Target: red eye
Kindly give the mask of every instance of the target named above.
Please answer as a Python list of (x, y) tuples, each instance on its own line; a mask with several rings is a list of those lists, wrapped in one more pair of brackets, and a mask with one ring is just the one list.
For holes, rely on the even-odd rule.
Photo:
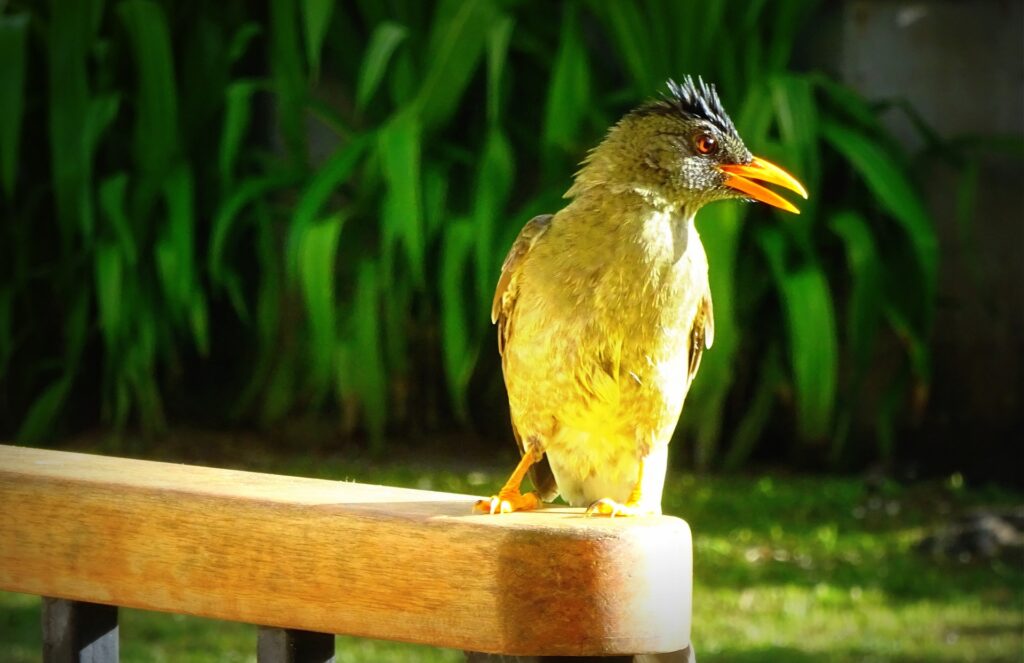
[(695, 145), (697, 152), (703, 155), (711, 155), (717, 152), (718, 148), (718, 142), (712, 135), (705, 133), (697, 136), (695, 140)]

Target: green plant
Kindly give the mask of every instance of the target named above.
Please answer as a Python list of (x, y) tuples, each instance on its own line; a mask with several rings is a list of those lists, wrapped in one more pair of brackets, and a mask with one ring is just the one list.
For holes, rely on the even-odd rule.
[(365, 429), (378, 450), (387, 431), (444, 426), (448, 413), (464, 426), (474, 418), (469, 385), (493, 341), (488, 309), (500, 262), (523, 222), (536, 213), (556, 210), (583, 153), (622, 112), (663, 89), (665, 79), (691, 72), (716, 82), (748, 144), (796, 172), (813, 194), (800, 219), (782, 223), (750, 205), (720, 204), (703, 211), (699, 227), (710, 257), (717, 337), (690, 398), (679, 434), (695, 438), (697, 464), (741, 465), (790, 395), (800, 449), (831, 441), (833, 458), (841, 462), (878, 338), (895, 335), (904, 349), (889, 390), (873, 408), (882, 455), (912, 385), (927, 385), (936, 268), (935, 235), (909, 175), (907, 156), (893, 149), (866, 102), (821, 74), (791, 72), (792, 48), (814, 8), (813, 2), (568, 2), (541, 12), (528, 3), (400, 0), (389, 4), (269, 1), (262, 9), (236, 2), (202, 9), (144, 0), (78, 4), (71, 10), (13, 4), (0, 17), (0, 171), (4, 216), (0, 302), (0, 373), (7, 388), (2, 413), (19, 421), (19, 439), (40, 440), (60, 421), (91, 421), (96, 406), (110, 424), (160, 428), (168, 405), (212, 400), (213, 419), (272, 423), (303, 412), (338, 411), (345, 430)]

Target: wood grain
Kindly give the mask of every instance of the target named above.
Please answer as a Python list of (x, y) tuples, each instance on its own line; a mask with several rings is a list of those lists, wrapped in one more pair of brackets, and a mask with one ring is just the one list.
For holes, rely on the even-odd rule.
[(687, 523), (675, 518), (596, 519), (567, 508), (494, 516), (471, 514), (472, 496), (188, 466), (0, 445), (0, 588), (11, 591), (289, 628), (414, 642), (485, 652), (528, 655), (592, 655), (676, 651), (689, 645), (691, 602), (691, 538)]

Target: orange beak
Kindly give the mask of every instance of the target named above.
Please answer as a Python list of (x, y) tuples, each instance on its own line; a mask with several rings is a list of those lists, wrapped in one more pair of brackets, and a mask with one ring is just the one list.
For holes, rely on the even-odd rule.
[(757, 180), (779, 185), (794, 192), (807, 199), (808, 195), (804, 187), (791, 175), (778, 166), (755, 156), (749, 164), (727, 164), (719, 166), (719, 170), (727, 174), (725, 184), (739, 191), (756, 200), (796, 214), (801, 213), (794, 205), (774, 192), (751, 180)]

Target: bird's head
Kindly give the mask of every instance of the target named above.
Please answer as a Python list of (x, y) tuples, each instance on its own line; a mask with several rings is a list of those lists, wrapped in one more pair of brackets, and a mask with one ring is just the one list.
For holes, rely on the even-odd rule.
[(669, 80), (667, 94), (628, 113), (611, 129), (603, 142), (591, 152), (567, 195), (573, 196), (598, 185), (616, 191), (637, 191), (658, 204), (676, 207), (687, 207), (693, 212), (702, 205), (716, 200), (741, 198), (757, 200), (794, 213), (799, 213), (796, 206), (756, 181), (776, 184), (807, 198), (807, 191), (794, 177), (775, 165), (750, 153), (722, 105), (714, 86), (686, 76), (681, 84)]

